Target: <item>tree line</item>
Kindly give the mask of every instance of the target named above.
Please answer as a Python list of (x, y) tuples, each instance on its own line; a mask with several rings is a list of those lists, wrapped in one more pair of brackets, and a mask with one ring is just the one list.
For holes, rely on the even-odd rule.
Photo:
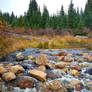
[(71, 1), (68, 9), (68, 13), (67, 14), (64, 10), (64, 8), (62, 4), (60, 12), (56, 15), (50, 15), (48, 10), (46, 6), (44, 4), (43, 13), (41, 13), (40, 8), (37, 3), (36, 0), (30, 0), (29, 8), (27, 12), (25, 13), (24, 14), (24, 15), (19, 17), (15, 16), (13, 12), (12, 12), (11, 16), (9, 13), (4, 13), (0, 12), (0, 17), (6, 21), (10, 24), (11, 24), (12, 27), (22, 27), (34, 29), (38, 29), (42, 28), (43, 29), (48, 28), (52, 28), (57, 30), (66, 29), (79, 29), (81, 30), (85, 28), (89, 28), (91, 31), (92, 27), (92, 0), (88, 0), (85, 7), (85, 10), (80, 9), (82, 10), (80, 11), (79, 12), (79, 8), (75, 9), (72, 0)]

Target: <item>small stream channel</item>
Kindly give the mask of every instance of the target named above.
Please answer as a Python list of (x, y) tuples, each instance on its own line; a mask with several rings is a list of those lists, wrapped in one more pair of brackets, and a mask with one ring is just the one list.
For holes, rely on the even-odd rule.
[[(45, 89), (44, 87), (50, 83), (55, 86), (55, 84), (53, 84), (53, 82), (58, 81), (63, 87), (62, 89), (63, 91), (62, 92), (92, 92), (92, 61), (88, 59), (88, 57), (81, 55), (84, 53), (88, 53), (92, 58), (92, 51), (90, 50), (77, 48), (73, 49), (72, 48), (68, 49), (44, 49), (32, 48), (28, 48), (21, 52), (19, 51), (14, 52), (16, 53), (12, 53), (7, 56), (5, 61), (1, 62), (2, 65), (3, 63), (6, 67), (8, 64), (13, 66), (17, 65), (21, 65), (25, 70), (26, 71), (22, 72), (22, 75), (16, 74), (16, 79), (8, 82), (5, 82), (5, 81), (1, 79), (0, 82), (0, 86), (1, 90), (3, 90), (2, 92), (61, 92), (61, 91), (58, 87), (55, 90), (51, 85), (50, 89), (47, 90), (49, 91), (45, 91)], [(37, 69), (38, 65), (35, 63), (36, 61), (35, 59), (29, 60), (25, 57), (31, 56), (35, 58), (38, 57), (42, 56), (43, 54), (46, 55), (50, 63), (50, 64), (55, 65), (58, 63), (62, 62), (66, 63), (67, 65), (67, 61), (65, 62), (63, 60), (59, 60), (59, 59), (62, 55), (59, 55), (59, 54), (62, 50), (67, 53), (67, 55), (63, 55), (64, 56), (72, 58), (72, 61), (70, 62), (68, 62), (68, 65), (64, 66), (62, 69), (58, 68), (51, 68), (45, 67), (47, 68), (43, 71), (47, 74), (46, 81), (47, 82), (42, 82), (38, 79), (30, 75), (29, 72), (30, 70)], [(35, 81), (33, 87), (31, 88), (22, 89), (18, 84), (17, 86), (18, 81), (24, 78), (30, 78)], [(71, 72), (74, 68), (76, 71), (75, 67), (78, 66), (82, 67), (81, 68), (81, 70), (77, 70), (79, 74), (79, 76), (75, 76), (71, 75)], [(22, 54), (24, 58), (23, 58), (19, 60), (16, 59), (16, 55), (19, 53), (21, 53), (21, 56)], [(64, 87), (66, 90), (63, 89)], [(2, 79), (2, 76), (1, 77)], [(76, 86), (77, 85), (79, 86)]]

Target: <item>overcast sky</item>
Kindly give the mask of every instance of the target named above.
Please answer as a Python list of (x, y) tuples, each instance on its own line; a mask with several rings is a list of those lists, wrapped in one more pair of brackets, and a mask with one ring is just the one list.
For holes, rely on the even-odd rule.
[[(0, 10), (2, 10), (2, 12), (7, 12), (11, 13), (13, 11), (15, 15), (19, 15), (17, 16), (22, 15), (23, 15), (25, 11), (26, 12), (28, 9), (28, 8), (30, 0), (0, 0)], [(36, 0), (39, 6), (40, 6), (41, 12), (43, 9), (43, 5), (46, 5), (48, 9), (50, 14), (54, 14), (52, 13), (56, 14), (61, 8), (62, 3), (64, 6), (65, 11), (67, 11), (68, 8), (71, 0)], [(85, 3), (86, 5), (87, 0), (73, 0), (73, 2), (75, 6), (74, 7), (84, 8), (83, 9), (85, 8)]]

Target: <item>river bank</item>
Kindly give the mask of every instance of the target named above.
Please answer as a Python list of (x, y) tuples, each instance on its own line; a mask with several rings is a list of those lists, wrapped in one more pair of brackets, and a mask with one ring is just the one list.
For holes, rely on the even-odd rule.
[(6, 33), (2, 34), (4, 35), (0, 35), (0, 59), (2, 59), (2, 58), (7, 56), (8, 54), (16, 51), (25, 49), (26, 48), (33, 48), (48, 49), (55, 49), (70, 48), (83, 48), (92, 49), (92, 39), (82, 39), (71, 36), (66, 36), (62, 37), (58, 36), (53, 37), (41, 36), (34, 37), (34, 36), (21, 35), (9, 33), (8, 34)]

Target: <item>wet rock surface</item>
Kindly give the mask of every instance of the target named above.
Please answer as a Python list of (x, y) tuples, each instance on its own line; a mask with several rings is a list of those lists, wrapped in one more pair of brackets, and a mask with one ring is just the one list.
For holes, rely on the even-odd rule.
[(17, 51), (14, 53), (9, 54), (6, 58), (6, 60), (1, 62), (0, 65), (0, 91), (3, 92), (92, 92), (92, 51), (91, 51), (84, 49), (76, 48), (78, 49), (42, 49), (34, 48), (30, 48), (23, 51)]

